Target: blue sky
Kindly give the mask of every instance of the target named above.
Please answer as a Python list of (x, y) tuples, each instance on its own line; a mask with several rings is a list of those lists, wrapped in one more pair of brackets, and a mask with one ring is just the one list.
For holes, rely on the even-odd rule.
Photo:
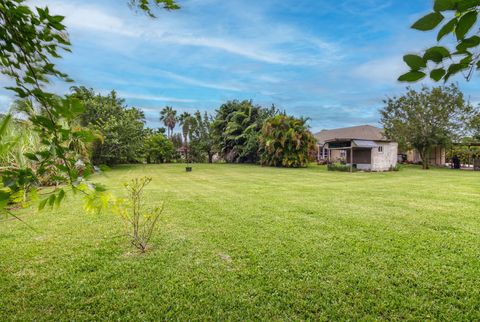
[[(30, 3), (37, 5), (48, 5), (52, 12), (65, 15), (74, 53), (65, 55), (57, 65), (74, 79), (77, 85), (84, 85), (105, 93), (114, 88), (131, 105), (145, 110), (148, 127), (159, 127), (158, 113), (163, 106), (170, 105), (181, 111), (208, 110), (213, 112), (222, 102), (232, 99), (252, 99), (256, 103), (267, 106), (274, 104), (292, 114), (311, 118), (310, 125), (314, 131), (326, 128), (364, 124), (378, 125), (378, 111), (384, 97), (402, 94), (406, 85), (396, 82), (396, 78), (406, 70), (401, 55), (434, 44), (434, 34), (409, 30), (409, 25), (431, 8), (431, 1), (415, 0), (255, 0), (178, 0), (183, 9), (175, 12), (158, 12), (155, 20), (131, 11), (124, 0), (37, 0)], [(468, 83), (459, 76), (456, 81), (471, 100), (476, 103), (480, 101), (478, 76)], [(4, 109), (11, 100), (11, 95), (3, 89), (0, 93), (0, 102)], [(56, 81), (53, 86), (56, 92), (65, 93), (70, 85)]]

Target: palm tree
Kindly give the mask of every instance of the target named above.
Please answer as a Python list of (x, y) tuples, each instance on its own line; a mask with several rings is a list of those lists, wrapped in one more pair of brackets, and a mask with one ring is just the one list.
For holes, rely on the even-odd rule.
[(182, 126), (182, 130), (184, 141), (184, 145), (185, 157), (188, 164), (188, 143), (189, 135), (196, 121), (196, 120), (192, 115), (187, 112), (185, 112), (180, 115), (179, 120), (179, 121)]
[(177, 111), (172, 108), (173, 107), (167, 106), (161, 110), (160, 115), (160, 119), (166, 127), (167, 129), (167, 135), (170, 139), (171, 137), (177, 121), (178, 120), (176, 115)]
[(299, 119), (281, 114), (267, 120), (264, 124), (262, 129), (262, 133), (260, 137), (260, 142), (261, 164), (271, 166), (296, 167), (304, 167), (308, 165), (309, 160), (311, 153), (315, 148), (315, 141), (306, 123), (307, 119), (303, 117)]

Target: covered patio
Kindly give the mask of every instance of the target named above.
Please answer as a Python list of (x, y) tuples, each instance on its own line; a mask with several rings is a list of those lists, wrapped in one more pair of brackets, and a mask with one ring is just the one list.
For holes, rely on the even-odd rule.
[(340, 150), (346, 151), (346, 160), (351, 169), (352, 172), (354, 168), (361, 170), (372, 170), (372, 149), (378, 149), (380, 146), (373, 141), (365, 140), (358, 140), (354, 139), (344, 140), (335, 139), (327, 142), (325, 148), (329, 151), (328, 156), (328, 160), (331, 161), (331, 151)]

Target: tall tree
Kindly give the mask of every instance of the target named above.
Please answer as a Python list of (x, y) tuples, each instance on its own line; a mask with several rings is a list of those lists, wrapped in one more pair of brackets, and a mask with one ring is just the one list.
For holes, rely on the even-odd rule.
[(218, 150), (224, 159), (228, 162), (242, 162), (254, 163), (258, 161), (258, 136), (265, 120), (277, 114), (278, 110), (273, 106), (269, 109), (253, 104), (250, 100), (239, 101), (229, 101), (221, 105), (212, 124), (213, 133)]
[(167, 106), (160, 111), (160, 121), (166, 126), (167, 130), (167, 135), (170, 139), (172, 137), (174, 129), (178, 120), (177, 115), (177, 111), (172, 108), (173, 107)]
[(431, 89), (424, 87), (419, 91), (408, 88), (407, 93), (398, 98), (394, 97), (384, 101), (385, 107), (380, 110), (382, 123), (387, 137), (396, 141), (404, 148), (415, 148), (422, 158), (424, 170), (429, 168), (429, 155), (433, 146), (445, 146), (460, 136), (465, 129), (465, 125), (472, 116), (473, 110), (472, 106), (464, 100), (463, 95), (455, 85), (445, 87), (436, 87)]
[(404, 56), (404, 60), (410, 69), (409, 72), (399, 77), (399, 81), (413, 82), (423, 79), (428, 73), (430, 78), (436, 81), (444, 80), (445, 82), (452, 76), (458, 73), (462, 72), (466, 79), (470, 80), (474, 72), (480, 70), (480, 30), (477, 23), (480, 12), (480, 1), (476, 0), (434, 0), (433, 11), (421, 18), (412, 25), (411, 28), (422, 31), (430, 31), (439, 27), (436, 38), (437, 42), (445, 40), (443, 46), (438, 44), (423, 51), (420, 55), (414, 54), (409, 54)]
[(188, 162), (190, 161), (188, 156), (189, 146), (189, 140), (192, 129), (194, 128), (196, 123), (196, 119), (189, 114), (191, 113), (185, 112), (180, 115), (179, 120), (180, 123), (182, 127), (183, 141), (183, 147), (186, 161)]
[(196, 122), (195, 122), (190, 134), (191, 144), (191, 155), (195, 155), (201, 162), (203, 158), (202, 155), (206, 155), (208, 162), (211, 163), (213, 162), (214, 148), (214, 138), (211, 130), (212, 130), (211, 124), (212, 120), (211, 116), (206, 112), (202, 115), (200, 111), (196, 111), (194, 115)]

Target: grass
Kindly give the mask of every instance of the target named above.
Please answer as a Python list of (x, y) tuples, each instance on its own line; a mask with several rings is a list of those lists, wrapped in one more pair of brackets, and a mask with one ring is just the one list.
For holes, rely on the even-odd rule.
[(305, 320), (480, 320), (480, 222), (479, 173), (437, 169), (425, 171), (412, 167), (389, 173), (349, 173), (327, 172), (325, 167), (313, 166), (307, 169), (282, 169), (251, 166), (217, 164), (213, 165), (194, 165), (193, 173), (185, 173), (183, 165), (139, 166), (121, 166), (96, 179), (104, 183), (117, 194), (123, 194), (122, 183), (135, 176), (152, 175), (154, 182), (147, 188), (150, 204), (166, 200), (166, 211), (148, 253), (140, 256), (129, 244), (119, 219), (110, 214), (88, 215), (82, 211), (81, 202), (71, 197), (57, 210), (38, 212), (30, 210), (19, 213), (37, 232), (14, 220), (0, 222), (0, 320)]

